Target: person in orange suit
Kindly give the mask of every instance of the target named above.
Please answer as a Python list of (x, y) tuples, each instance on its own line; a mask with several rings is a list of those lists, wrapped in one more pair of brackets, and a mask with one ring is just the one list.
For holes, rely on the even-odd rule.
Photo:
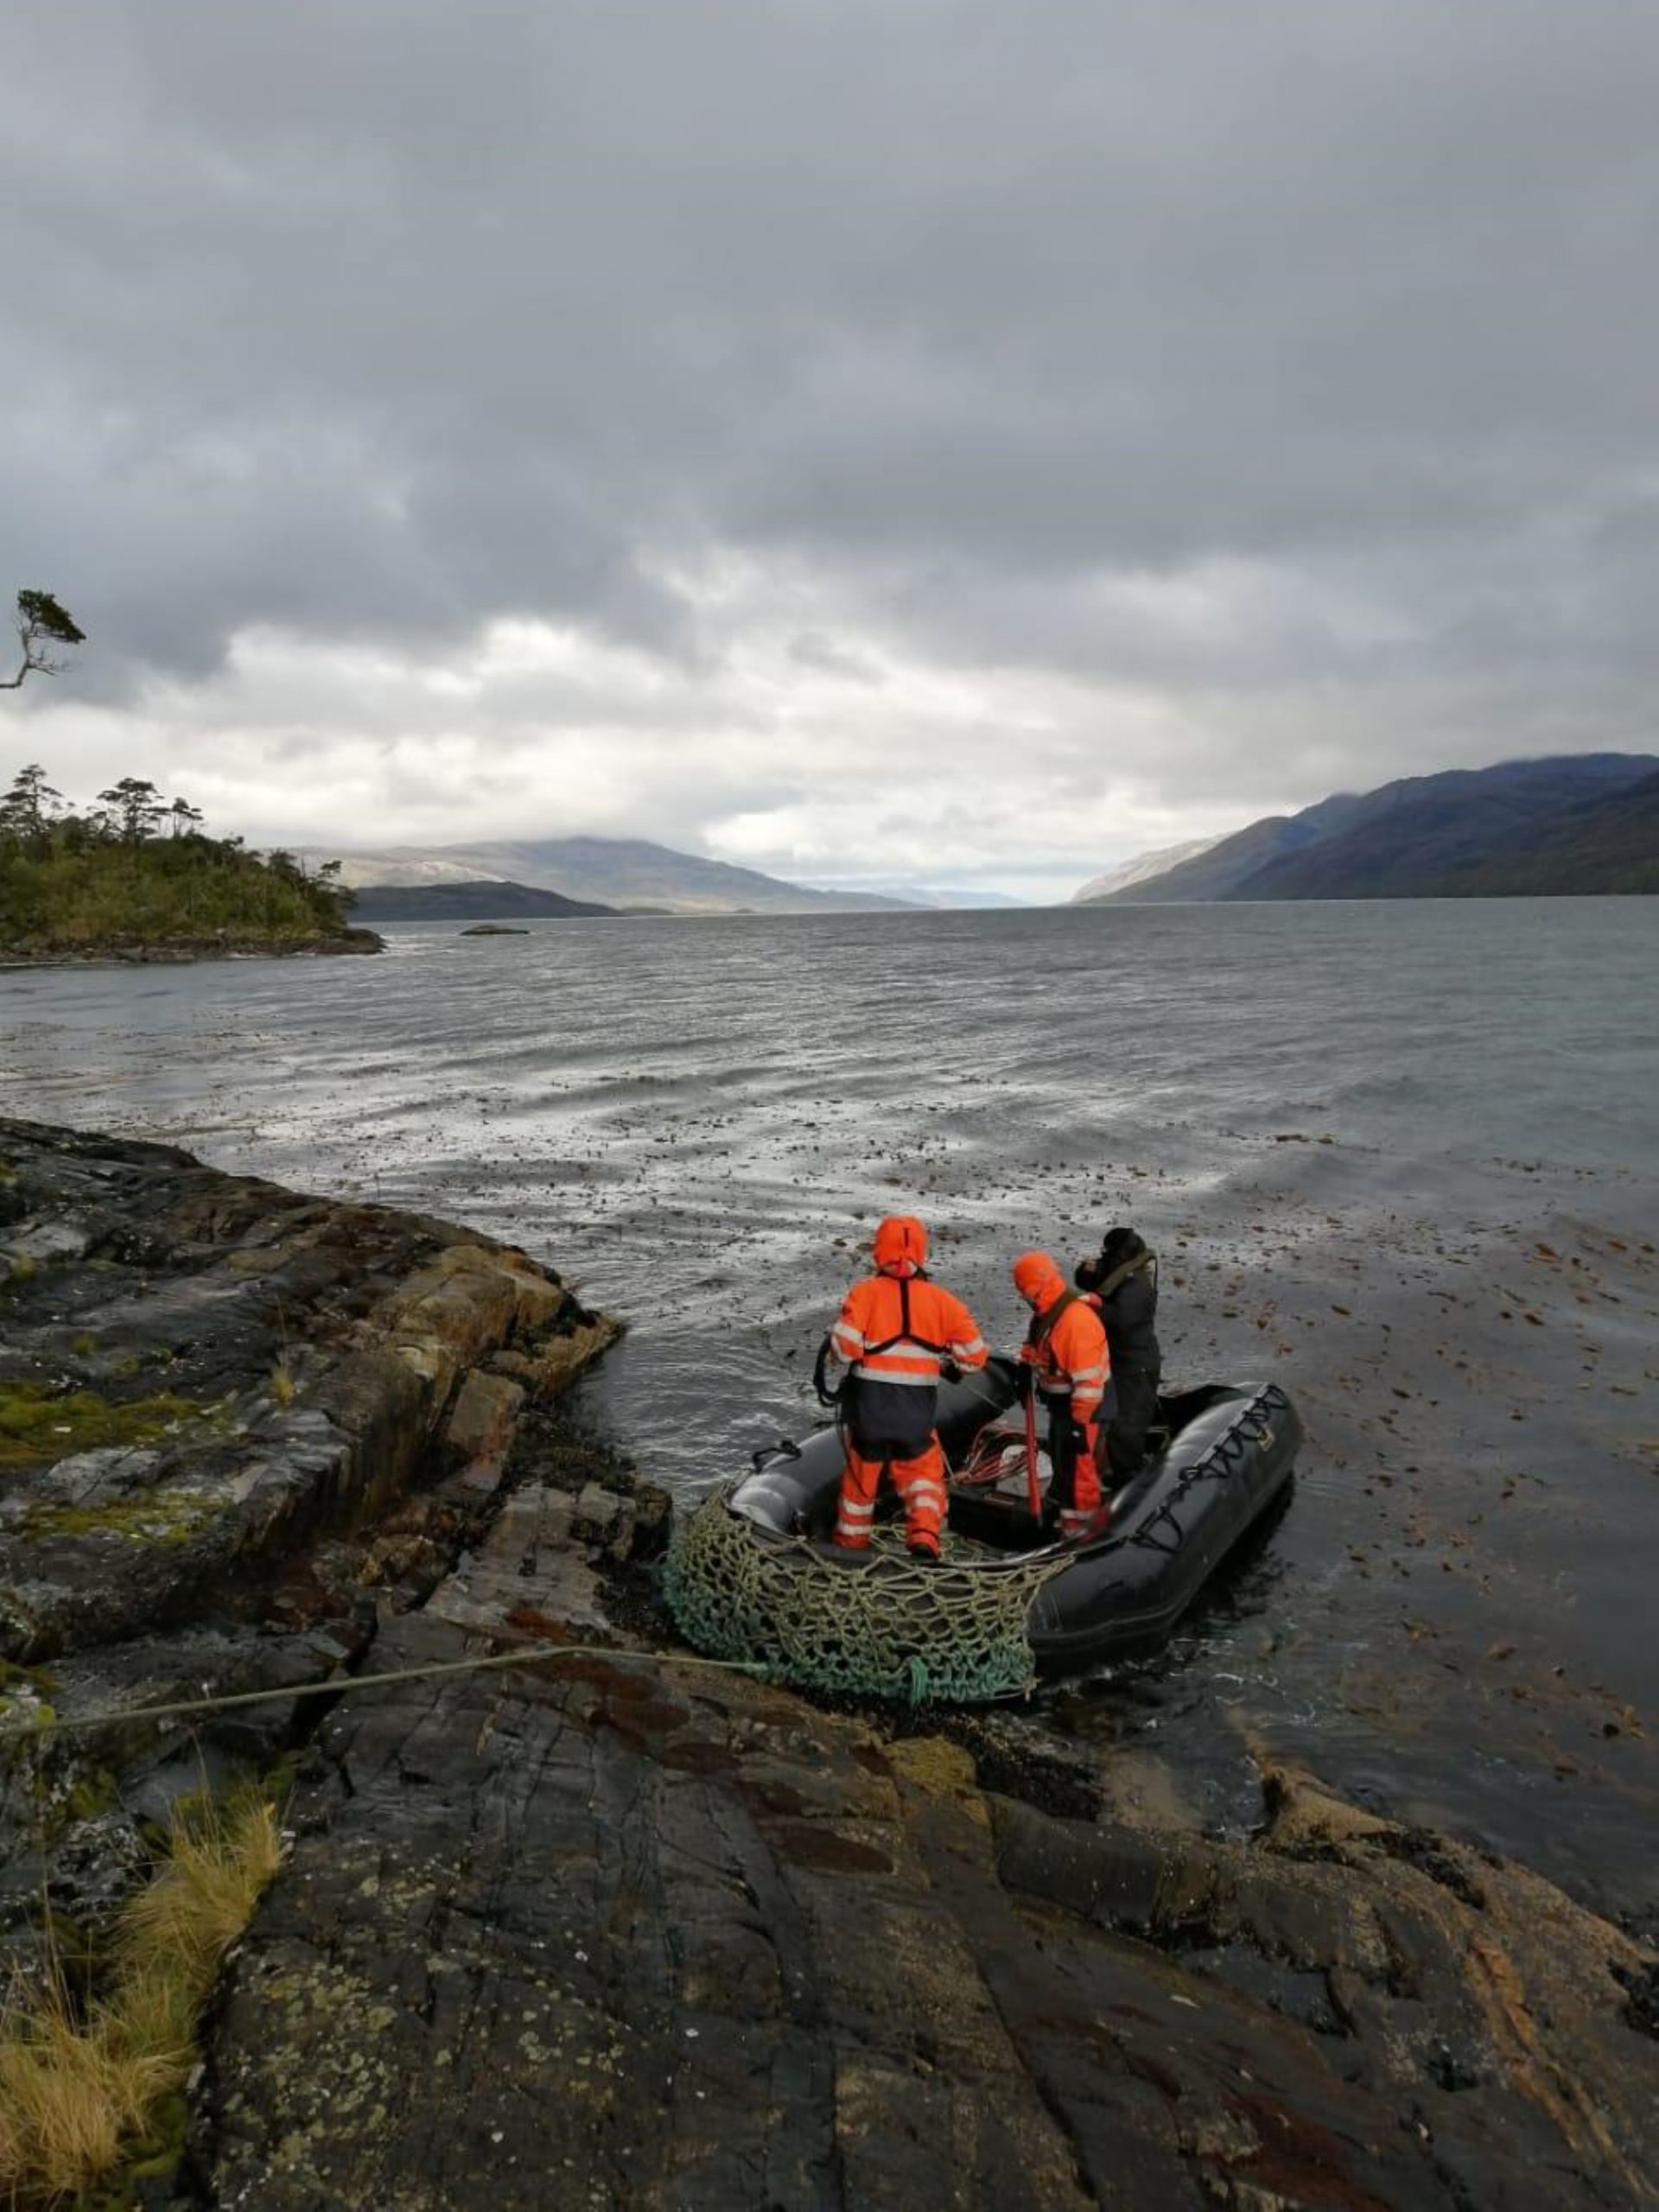
[(847, 1294), (830, 1338), (831, 1355), (850, 1370), (842, 1387), (839, 1416), (845, 1456), (834, 1541), (849, 1551), (865, 1550), (870, 1544), (878, 1491), (885, 1473), (904, 1503), (907, 1549), (919, 1562), (937, 1564), (946, 1506), (944, 1460), (934, 1426), (938, 1379), (944, 1362), (962, 1369), (982, 1369), (989, 1355), (980, 1329), (963, 1303), (926, 1275), (927, 1233), (920, 1220), (902, 1215), (882, 1220), (872, 1243), (875, 1273), (855, 1282)]
[(1027, 1364), (1049, 1416), (1048, 1443), (1052, 1477), (1049, 1499), (1058, 1506), (1061, 1533), (1070, 1539), (1085, 1535), (1103, 1503), (1095, 1454), (1098, 1414), (1109, 1370), (1106, 1336), (1099, 1312), (1084, 1298), (1068, 1287), (1051, 1255), (1030, 1250), (1014, 1261), (1012, 1272), (1016, 1290), (1030, 1308), (1033, 1318), (1020, 1357)]

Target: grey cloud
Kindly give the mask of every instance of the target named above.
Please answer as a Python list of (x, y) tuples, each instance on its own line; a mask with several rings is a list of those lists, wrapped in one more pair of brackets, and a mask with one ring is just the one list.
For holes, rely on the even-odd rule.
[(881, 682), (880, 670), (864, 655), (851, 649), (834, 638), (817, 631), (803, 631), (792, 638), (788, 647), (790, 657), (798, 665), (857, 683), (871, 684)]
[[(1640, 6), (1550, 0), (1056, 0), (1037, 10), (960, 0), (671, 0), (613, 7), (369, 0), (248, 11), (197, 0), (88, 0), (14, 61), (0, 188), (31, 213), (29, 273), (0, 341), (0, 451), (17, 581), (49, 580), (92, 632), (81, 694), (118, 700), (149, 671), (200, 679), (250, 626), (443, 652), (497, 615), (534, 614), (649, 653), (698, 682), (745, 639), (694, 588), (701, 566), (728, 551), (818, 584), (823, 609), (777, 614), (803, 668), (855, 677), (876, 645), (950, 669), (1150, 690), (1182, 706), (1188, 751), (1122, 757), (1155, 790), (1208, 774), (1248, 804), (1339, 766), (1339, 782), (1548, 743), (1599, 744), (1639, 730), (1655, 660), (1659, 24)], [(1074, 734), (1050, 763), (1057, 791), (1094, 772), (1094, 747)], [(1212, 594), (1211, 620), (1173, 619), (1156, 588)]]

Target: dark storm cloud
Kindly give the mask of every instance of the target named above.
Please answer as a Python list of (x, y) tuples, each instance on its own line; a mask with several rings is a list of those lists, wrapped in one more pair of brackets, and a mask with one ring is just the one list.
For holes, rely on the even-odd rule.
[[(93, 635), (80, 695), (128, 696), (143, 670), (197, 679), (251, 630), (443, 650), (497, 617), (534, 617), (649, 656), (696, 683), (741, 648), (774, 575), (796, 664), (884, 696), (872, 655), (1157, 694), (1185, 706), (1183, 743), (1122, 737), (1125, 772), (1185, 789), (1206, 767), (1248, 806), (1389, 773), (1378, 734), (1421, 765), (1638, 737), (1651, 682), (1659, 556), (1658, 25), (1647, 7), (1535, 0), (1158, 0), (994, 7), (920, 0), (448, 5), (388, 0), (245, 10), (199, 0), (99, 0), (41, 22), (12, 77), (0, 187), (29, 222), (0, 346), (9, 547), (18, 578), (60, 590)], [(1090, 768), (1085, 706), (1031, 756), (1060, 788)], [(709, 576), (744, 564), (740, 614)]]

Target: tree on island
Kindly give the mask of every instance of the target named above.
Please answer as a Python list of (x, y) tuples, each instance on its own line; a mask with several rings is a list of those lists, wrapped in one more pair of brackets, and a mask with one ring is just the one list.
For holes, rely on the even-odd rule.
[(0, 796), (0, 954), (11, 950), (41, 957), (104, 946), (243, 944), (284, 949), (343, 937), (354, 893), (340, 881), (338, 864), (327, 864), (315, 876), (296, 855), (278, 848), (264, 855), (247, 850), (241, 836), (215, 837), (205, 832), (202, 812), (182, 797), (168, 799), (149, 779), (125, 775), (100, 792), (95, 809), (68, 810), (37, 762), (21, 769)]
[(9, 791), (0, 800), (0, 836), (9, 835), (20, 839), (42, 839), (52, 818), (61, 810), (62, 794), (47, 783), (45, 769), (38, 763), (30, 764), (18, 772)]
[[(114, 831), (124, 843), (137, 845), (154, 833), (164, 813), (169, 811), (156, 786), (150, 781), (129, 776), (97, 795), (107, 810)], [(185, 804), (181, 801), (175, 801), (175, 808)]]
[(50, 653), (53, 645), (74, 645), (85, 641), (85, 632), (52, 593), (24, 588), (16, 596), (16, 628), (22, 655), (16, 677), (0, 680), (0, 689), (19, 689), (29, 673), (56, 675), (67, 664)]

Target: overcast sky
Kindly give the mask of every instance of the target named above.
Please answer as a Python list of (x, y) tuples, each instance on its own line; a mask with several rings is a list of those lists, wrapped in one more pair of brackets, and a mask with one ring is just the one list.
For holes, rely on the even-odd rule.
[(659, 0), (78, 1), (13, 28), (0, 170), (12, 223), (0, 342), (4, 584), (55, 590), (90, 634), (73, 673), (0, 697), (0, 768), (39, 757), (76, 796), (119, 772), (144, 772), (254, 840), (351, 845), (583, 832), (643, 835), (808, 881), (969, 884), (1056, 897), (1116, 858), (1402, 774), (1547, 751), (1659, 748), (1659, 11), (1647, 0)]

